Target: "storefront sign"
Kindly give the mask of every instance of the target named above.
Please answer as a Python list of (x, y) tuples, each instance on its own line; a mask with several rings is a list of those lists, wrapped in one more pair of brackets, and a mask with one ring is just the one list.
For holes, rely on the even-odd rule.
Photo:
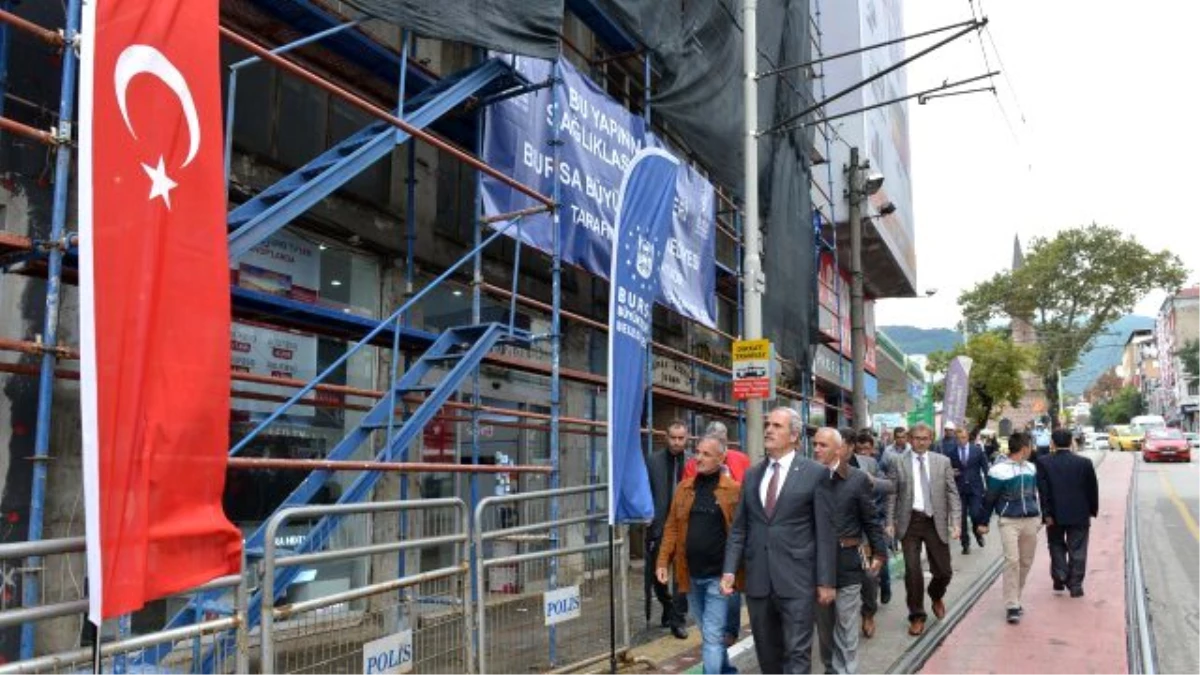
[[(231, 334), (232, 371), (305, 381), (310, 381), (317, 376), (317, 337), (238, 322), (233, 322)], [(281, 402), (253, 400), (235, 397), (232, 402), (233, 409), (250, 412), (271, 413), (280, 407)], [(241, 391), (263, 393), (275, 396), (290, 396), (292, 392), (275, 386), (248, 382), (237, 382), (237, 389)], [(285, 414), (290, 416), (311, 417), (316, 413), (312, 406), (294, 405)]]

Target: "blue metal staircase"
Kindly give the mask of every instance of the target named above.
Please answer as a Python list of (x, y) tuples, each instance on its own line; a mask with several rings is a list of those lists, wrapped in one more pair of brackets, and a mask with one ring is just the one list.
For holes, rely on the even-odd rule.
[[(499, 323), (487, 323), (453, 328), (441, 333), (427, 350), (364, 417), (360, 423), (330, 451), (326, 458), (330, 460), (346, 460), (374, 434), (392, 432), (375, 461), (388, 461), (397, 456), (400, 450), (412, 443), (494, 346), (502, 343), (529, 348), (533, 337), (527, 332)], [(310, 473), (279, 506), (276, 512), (289, 507), (307, 504), (330, 477), (331, 471), (317, 470)], [(301, 544), (293, 548), (294, 555), (321, 550), (328, 542), (341, 518), (325, 517), (316, 524)], [(382, 475), (379, 471), (364, 471), (338, 499), (337, 504), (356, 503), (365, 500)], [(194, 620), (196, 606), (209, 608), (213, 607), (213, 598), (201, 595), (196, 597), (168, 622), (168, 628), (186, 625)], [(263, 556), (268, 517), (244, 543), (249, 564)], [(272, 594), (276, 598), (282, 597), (300, 570), (296, 567), (285, 567), (278, 570)], [(226, 635), (205, 658), (202, 672), (211, 672), (219, 653), (227, 653), (232, 646), (232, 635)], [(253, 593), (249, 603), (247, 620), (250, 628), (260, 624), (262, 595), (265, 590), (260, 588)], [(409, 414), (391, 412), (403, 406), (401, 398), (411, 394), (424, 394), (426, 398)], [(170, 645), (145, 651), (147, 661), (157, 662), (169, 652)]]
[[(374, 122), (342, 141), (231, 211), (228, 217), (230, 258), (237, 259), (388, 154), (397, 146), (410, 139), (410, 135), (384, 122)], [(519, 76), (501, 59), (493, 58), (442, 79), (416, 97), (405, 102), (405, 121), (418, 128), (424, 129), (472, 97), (480, 97), (505, 90), (520, 82)]]

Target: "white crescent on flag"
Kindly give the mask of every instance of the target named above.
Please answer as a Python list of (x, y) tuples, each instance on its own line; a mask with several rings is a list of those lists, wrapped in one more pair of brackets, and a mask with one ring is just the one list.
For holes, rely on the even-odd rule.
[(184, 114), (189, 134), (189, 147), (187, 156), (181, 167), (187, 167), (195, 157), (201, 145), (201, 130), (196, 106), (186, 79), (171, 61), (156, 48), (141, 44), (133, 44), (124, 49), (118, 57), (114, 71), (114, 85), (120, 110), (126, 126), (132, 136), (137, 139), (137, 135), (129, 119), (126, 100), (128, 85), (133, 78), (140, 74), (149, 74), (160, 80), (173, 91), (179, 100)]

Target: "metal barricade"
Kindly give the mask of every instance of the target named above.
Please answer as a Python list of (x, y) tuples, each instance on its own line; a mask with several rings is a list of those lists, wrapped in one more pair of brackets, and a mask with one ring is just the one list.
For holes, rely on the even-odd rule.
[[(612, 577), (607, 519), (607, 486), (602, 484), (485, 498), (475, 508), (473, 531), (479, 672), (540, 672), (598, 660), (609, 653), (612, 635), (611, 623), (615, 611), (617, 651), (624, 651), (630, 643), (624, 558), (625, 539), (615, 540), (616, 579)], [(610, 602), (610, 583), (616, 583), (615, 595)]]
[[(267, 590), (262, 595), (261, 657), (263, 673), (391, 672), (408, 668), (417, 673), (473, 672), (468, 545), (468, 511), (462, 499), (447, 498), (288, 508), (275, 515), (268, 524), (260, 587)], [(323, 551), (277, 557), (280, 529), (290, 521), (336, 518), (333, 534)], [(270, 591), (284, 574), (293, 579), (287, 597), (274, 600)], [(322, 580), (320, 571), (332, 564), (343, 565), (339, 584)], [(292, 590), (310, 589), (300, 596)]]
[[(220, 601), (208, 608), (216, 616), (189, 626), (128, 637), (102, 643), (100, 647), (100, 672), (144, 672), (143, 660), (148, 649), (154, 649), (162, 655), (154, 667), (157, 672), (199, 672), (203, 656), (222, 635), (231, 630), (235, 631), (236, 648), (230, 658), (218, 661), (213, 666), (213, 673), (249, 672), (249, 651), (246, 627), (247, 589), (244, 577), (239, 574), (219, 578), (201, 586), (182, 592), (176, 596), (223, 591), (231, 594), (230, 602), (219, 607)], [(93, 647), (79, 647), (57, 651), (30, 659), (0, 665), (0, 673), (75, 672), (92, 672), (95, 664)], [(87, 610), (86, 596), (32, 607), (0, 610), (0, 628), (70, 618), (84, 621)], [(0, 545), (0, 559), (7, 567), (8, 561), (33, 556), (48, 557), (81, 554), (85, 549), (84, 538), (77, 537)]]

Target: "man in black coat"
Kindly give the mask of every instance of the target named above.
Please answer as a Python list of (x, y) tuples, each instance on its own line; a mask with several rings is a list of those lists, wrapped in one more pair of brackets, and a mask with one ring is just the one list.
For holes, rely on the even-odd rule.
[[(680, 421), (674, 421), (667, 429), (667, 447), (653, 452), (646, 461), (655, 510), (654, 518), (647, 532), (646, 544), (647, 552), (647, 570), (652, 570), (657, 559), (662, 540), (664, 526), (677, 485), (681, 482), (686, 459), (688, 432), (686, 425)], [(662, 626), (670, 628), (673, 635), (679, 639), (686, 639), (687, 593), (672, 593), (672, 587), (653, 579), (653, 587), (656, 598), (663, 607)]]
[(974, 528), (988, 523), (972, 522), (973, 527), (967, 528), (968, 516), (973, 521), (981, 506), (986, 489), (987, 459), (982, 447), (976, 443), (971, 442), (967, 430), (962, 428), (955, 430), (956, 444), (942, 451), (950, 460), (962, 506), (960, 538), (963, 554), (969, 554), (971, 532), (975, 532), (975, 537), (980, 547), (984, 546), (985, 538)]
[(1084, 596), (1083, 583), (1085, 574), (1090, 520), (1098, 515), (1098, 482), (1093, 462), (1072, 452), (1070, 431), (1059, 429), (1052, 433), (1053, 451), (1038, 463), (1037, 470), (1042, 515), (1046, 524), (1051, 563), (1051, 575), (1055, 591), (1069, 590), (1072, 598)]

